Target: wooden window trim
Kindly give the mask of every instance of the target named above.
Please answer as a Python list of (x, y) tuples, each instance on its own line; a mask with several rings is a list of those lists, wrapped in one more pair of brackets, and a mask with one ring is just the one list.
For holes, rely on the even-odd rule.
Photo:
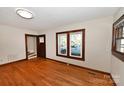
[[(85, 29), (76, 29), (78, 30), (74, 30), (61, 32), (56, 33), (56, 55), (59, 56), (73, 59), (85, 61)], [(82, 40), (83, 38), (82, 43), (82, 58), (78, 58), (70, 56), (69, 57), (70, 45), (69, 40), (70, 42), (69, 37), (69, 33), (71, 33), (72, 32), (82, 32)], [(58, 36), (59, 34), (63, 34), (66, 33), (67, 35), (67, 56), (58, 54)]]
[(116, 42), (115, 35), (116, 35), (114, 26), (124, 19), (124, 13), (116, 22), (115, 21), (113, 25), (112, 36), (112, 54), (116, 57), (120, 59), (122, 61), (124, 61), (124, 53), (117, 51), (116, 50)]

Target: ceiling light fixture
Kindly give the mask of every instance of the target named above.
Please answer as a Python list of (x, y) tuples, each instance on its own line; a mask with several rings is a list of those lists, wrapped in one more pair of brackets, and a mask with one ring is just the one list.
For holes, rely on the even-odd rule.
[(17, 9), (16, 10), (16, 14), (23, 18), (28, 19), (32, 19), (33, 17), (33, 13), (30, 11), (26, 9), (21, 9), (23, 8), (19, 9), (21, 8)]

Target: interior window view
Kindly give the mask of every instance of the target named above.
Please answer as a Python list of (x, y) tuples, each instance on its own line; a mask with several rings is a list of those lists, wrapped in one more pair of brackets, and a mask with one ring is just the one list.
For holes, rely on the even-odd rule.
[(27, 7), (23, 8), (19, 7), (0, 7), (0, 86), (124, 86), (124, 7)]
[(57, 56), (61, 56), (75, 59), (84, 60), (84, 45), (85, 37), (84, 39), (85, 31), (84, 29), (79, 29), (81, 30), (77, 30), (62, 32), (56, 33), (57, 40), (56, 44), (57, 48), (56, 50)]
[(83, 54), (81, 54), (82, 52), (81, 53), (82, 50), (82, 41), (81, 43), (82, 39), (82, 33), (81, 32), (79, 33), (70, 33), (70, 43), (69, 41), (70, 45), (70, 56), (74, 56), (79, 57)]
[[(113, 51), (113, 55), (114, 53), (115, 55), (116, 56), (122, 60), (124, 60), (123, 58), (124, 52), (124, 15), (122, 15), (113, 25), (113, 47), (112, 45), (113, 49), (112, 47)], [(121, 56), (122, 56), (122, 57), (121, 58)]]

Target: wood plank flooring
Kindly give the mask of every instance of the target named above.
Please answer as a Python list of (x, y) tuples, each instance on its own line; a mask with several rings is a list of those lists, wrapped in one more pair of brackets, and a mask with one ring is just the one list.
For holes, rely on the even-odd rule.
[(33, 59), (24, 61), (17, 62), (10, 64), (0, 66), (0, 85), (3, 86), (73, 86), (93, 86), (104, 85), (109, 86), (113, 85), (113, 83), (109, 75), (108, 75), (101, 73), (96, 72), (82, 68), (71, 65), (68, 66), (68, 65), (61, 63), (57, 62), (47, 59), (41, 59), (35, 58), (37, 59)]

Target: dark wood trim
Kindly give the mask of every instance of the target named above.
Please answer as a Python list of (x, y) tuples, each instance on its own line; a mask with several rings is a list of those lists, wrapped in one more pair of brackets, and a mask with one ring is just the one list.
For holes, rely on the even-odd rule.
[(17, 62), (21, 62), (26, 60), (28, 59), (19, 59), (21, 60), (13, 61), (8, 63), (2, 64), (0, 66), (4, 66), (12, 64)]
[(37, 37), (39, 35), (29, 34), (25, 34), (26, 36)]
[(119, 23), (123, 18), (124, 20), (124, 14), (116, 21), (115, 21), (113, 25), (115, 25)]
[(43, 34), (44, 35), (44, 39), (45, 47), (45, 59), (46, 57), (46, 36), (47, 35)]
[(94, 71), (96, 72), (105, 74), (110, 75), (110, 73), (98, 70), (92, 69), (93, 68), (84, 67), (72, 64), (64, 62), (65, 61), (61, 61), (50, 58), (47, 57), (47, 59), (51, 60), (65, 64), (69, 64), (75, 66), (89, 70)]
[(116, 34), (118, 33), (114, 32), (119, 29), (115, 29), (115, 27), (114, 26), (120, 22), (120, 21), (124, 19), (124, 13), (117, 21), (113, 23), (112, 37), (112, 47), (111, 52), (112, 50), (112, 55), (113, 55), (122, 61), (124, 61), (124, 53), (122, 53), (118, 51), (116, 51)]
[(83, 37), (82, 35), (83, 41), (82, 42), (83, 46), (81, 47), (83, 47), (82, 52), (83, 60), (85, 60), (85, 29), (83, 32)]
[[(85, 61), (85, 29), (78, 29), (76, 30), (67, 31), (61, 32), (57, 32), (56, 35), (56, 54), (57, 56), (69, 58), (79, 60)], [(83, 38), (82, 43), (82, 58), (74, 57), (70, 56), (69, 53), (70, 49), (70, 45), (69, 40), (70, 42), (69, 38), (70, 40), (69, 36), (69, 32), (70, 34), (72, 32), (82, 32), (82, 40)], [(58, 54), (58, 34), (65, 34), (63, 33), (67, 34), (67, 56)]]
[(112, 26), (112, 42), (111, 46), (111, 50), (112, 52), (114, 48), (115, 50), (114, 46), (115, 48), (114, 41), (115, 43), (114, 38), (114, 23)]
[[(28, 36), (32, 37), (36, 37), (37, 40), (37, 35), (29, 34), (25, 34), (25, 47), (26, 55), (26, 59), (28, 59), (28, 51), (27, 42), (27, 38)], [(37, 42), (36, 41), (36, 43), (37, 43)]]
[(85, 31), (85, 29), (77, 29), (75, 30), (71, 30), (67, 31), (57, 32), (57, 34), (69, 33), (68, 32), (70, 33), (73, 32)]
[(38, 58), (39, 48), (39, 37), (37, 35), (37, 56)]
[[(70, 55), (69, 57), (70, 53), (70, 33), (69, 35), (70, 32), (68, 30), (67, 35), (67, 56), (66, 57), (70, 58)], [(72, 58), (73, 58), (73, 57), (72, 56)]]
[(56, 32), (56, 55), (59, 56), (58, 53), (58, 34)]
[(27, 50), (28, 52), (27, 41), (27, 35), (25, 33), (25, 47), (26, 59), (28, 59), (28, 53)]

